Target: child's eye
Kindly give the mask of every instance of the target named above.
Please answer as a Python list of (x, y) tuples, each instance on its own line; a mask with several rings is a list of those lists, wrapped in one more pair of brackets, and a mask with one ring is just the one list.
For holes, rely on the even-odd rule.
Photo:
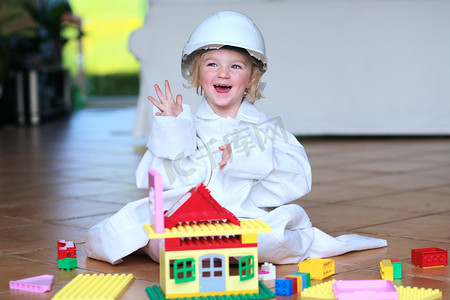
[(233, 65), (232, 68), (235, 69), (240, 69), (242, 68), (238, 65)]
[(217, 67), (217, 64), (215, 63), (208, 63), (207, 66), (212, 67)]

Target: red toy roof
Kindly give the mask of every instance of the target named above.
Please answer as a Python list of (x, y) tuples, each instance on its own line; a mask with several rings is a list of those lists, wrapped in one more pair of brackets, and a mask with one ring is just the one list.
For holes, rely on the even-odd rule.
[(166, 213), (164, 219), (165, 223), (165, 227), (170, 229), (179, 223), (193, 222), (198, 221), (228, 220), (238, 226), (240, 222), (232, 213), (222, 206), (210, 195), (210, 191), (203, 184), (199, 184), (197, 187), (193, 188), (178, 200)]

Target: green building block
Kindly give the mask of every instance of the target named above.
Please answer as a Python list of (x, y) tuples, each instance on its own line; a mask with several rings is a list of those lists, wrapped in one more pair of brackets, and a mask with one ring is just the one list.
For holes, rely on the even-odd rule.
[(237, 300), (262, 299), (267, 299), (274, 298), (275, 294), (270, 290), (260, 281), (259, 284), (259, 294), (244, 294), (216, 296), (185, 297), (176, 298), (172, 298), (166, 299), (159, 286), (155, 285), (151, 287), (147, 287), (145, 290), (150, 300), (175, 300), (179, 299), (188, 300)]
[(392, 262), (393, 270), (393, 278), (396, 279), (401, 279), (402, 277), (402, 267), (401, 262), (397, 261), (399, 262)]
[(66, 258), (62, 259), (59, 259), (58, 262), (58, 268), (64, 270), (71, 270), (76, 268), (77, 266), (77, 259), (75, 258)]
[(310, 273), (302, 272), (297, 272), (290, 274), (292, 275), (301, 276), (302, 278), (302, 289), (307, 289), (305, 288), (311, 287), (311, 282)]

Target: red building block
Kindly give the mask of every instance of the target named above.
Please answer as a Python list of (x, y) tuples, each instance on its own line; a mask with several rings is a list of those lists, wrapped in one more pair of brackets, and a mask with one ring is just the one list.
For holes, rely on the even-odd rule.
[(57, 241), (58, 259), (71, 258), (77, 258), (76, 251), (76, 246), (74, 242), (72, 241), (59, 240)]
[(239, 225), (240, 221), (229, 211), (223, 207), (210, 195), (210, 191), (206, 188), (204, 184), (200, 184), (193, 188), (178, 200), (165, 214), (164, 221), (165, 227), (170, 229), (179, 223), (194, 222), (217, 220), (221, 220), (225, 219), (231, 221), (234, 225)]
[(298, 278), (290, 277), (284, 277), (285, 279), (292, 280), (293, 294), (297, 294), (298, 292)]
[(415, 265), (423, 268), (430, 267), (443, 266), (448, 264), (448, 251), (438, 248), (423, 248), (419, 249), (411, 249), (411, 263)]

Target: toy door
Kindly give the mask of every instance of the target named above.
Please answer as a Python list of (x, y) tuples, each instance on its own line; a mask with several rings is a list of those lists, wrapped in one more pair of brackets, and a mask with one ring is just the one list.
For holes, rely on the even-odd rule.
[(199, 273), (200, 292), (210, 292), (225, 291), (226, 287), (225, 268), (225, 261), (224, 256), (216, 254), (212, 254), (206, 255), (200, 257)]

